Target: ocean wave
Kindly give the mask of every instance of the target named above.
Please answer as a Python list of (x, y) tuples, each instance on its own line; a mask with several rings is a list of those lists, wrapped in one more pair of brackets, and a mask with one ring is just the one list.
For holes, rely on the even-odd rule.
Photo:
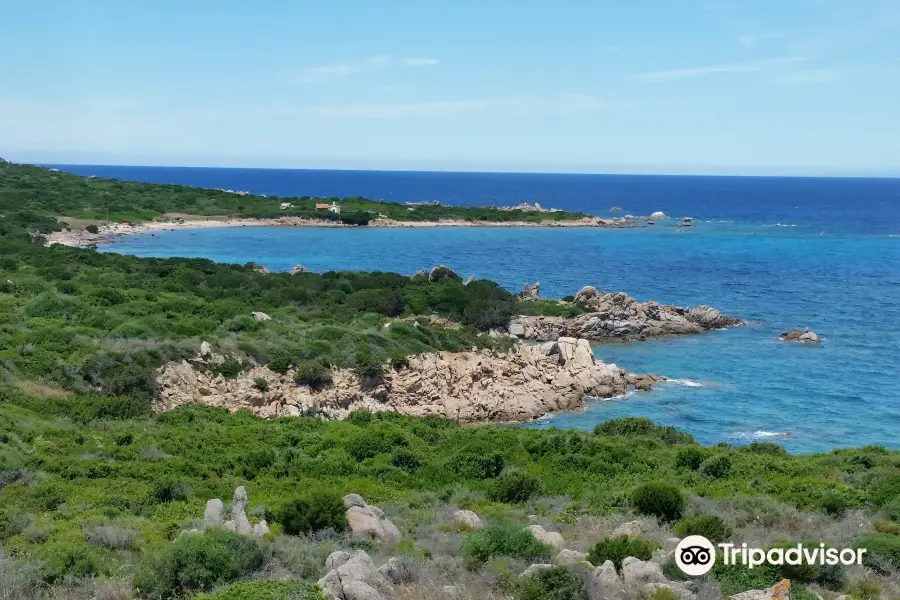
[(793, 432), (787, 431), (782, 431), (774, 432), (762, 430), (758, 430), (753, 432), (742, 432), (737, 434), (737, 437), (747, 440), (755, 440), (775, 438), (789, 438), (794, 436)]
[(668, 379), (667, 382), (672, 384), (681, 385), (688, 387), (704, 387), (704, 385), (695, 381), (688, 379)]
[(771, 227), (797, 227), (797, 225), (795, 224), (788, 224), (777, 223), (773, 224), (767, 224), (764, 226)]

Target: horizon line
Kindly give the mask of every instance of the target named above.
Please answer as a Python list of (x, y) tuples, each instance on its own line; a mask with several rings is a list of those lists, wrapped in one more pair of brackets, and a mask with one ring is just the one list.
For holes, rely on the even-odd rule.
[(277, 167), (153, 164), (139, 164), (83, 162), (24, 162), (18, 164), (28, 164), (45, 167), (94, 167), (199, 169), (278, 171), (320, 171), (353, 172), (422, 173), (456, 173), (506, 175), (561, 175), (584, 176), (635, 177), (697, 177), (722, 178), (825, 179), (900, 179), (900, 172), (879, 174), (851, 173), (837, 174), (753, 173), (681, 172), (671, 172), (665, 171), (653, 172), (563, 171), (541, 170), (496, 170), (473, 168), (381, 168), (359, 167)]

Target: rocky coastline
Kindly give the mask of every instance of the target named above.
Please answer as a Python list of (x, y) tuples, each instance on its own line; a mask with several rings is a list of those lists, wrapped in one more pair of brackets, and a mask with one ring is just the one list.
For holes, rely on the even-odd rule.
[[(714, 329), (741, 326), (746, 323), (739, 318), (722, 315), (718, 309), (706, 306), (687, 308), (661, 304), (655, 301), (639, 302), (623, 292), (600, 292), (591, 285), (581, 289), (570, 304), (581, 308), (587, 312), (573, 317), (552, 316), (542, 315), (513, 317), (508, 327), (509, 333), (521, 339), (540, 341), (550, 341), (565, 337), (575, 337), (593, 341), (624, 340), (636, 340), (675, 335), (700, 334)], [(534, 297), (530, 289), (528, 297)]]
[(563, 337), (541, 345), (516, 344), (508, 353), (487, 350), (431, 353), (409, 357), (408, 365), (398, 369), (386, 369), (382, 377), (365, 379), (348, 369), (332, 369), (331, 384), (318, 389), (295, 383), (293, 372), (277, 373), (264, 366), (253, 367), (232, 380), (213, 374), (210, 367), (225, 358), (210, 352), (207, 344), (196, 359), (166, 364), (158, 373), (159, 394), (153, 410), (160, 413), (194, 403), (224, 407), (232, 411), (246, 409), (263, 418), (286, 416), (317, 416), (329, 419), (344, 419), (354, 410), (366, 409), (373, 412), (394, 411), (413, 416), (438, 415), (461, 423), (530, 421), (552, 412), (582, 410), (586, 398), (610, 398), (622, 395), (630, 388), (646, 390), (664, 377), (631, 374), (613, 364), (596, 361), (588, 340)]

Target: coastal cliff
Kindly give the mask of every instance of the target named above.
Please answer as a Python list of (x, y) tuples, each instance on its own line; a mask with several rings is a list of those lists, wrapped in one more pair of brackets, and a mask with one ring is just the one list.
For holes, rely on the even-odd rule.
[(329, 419), (343, 419), (355, 410), (366, 409), (372, 412), (393, 411), (413, 416), (436, 415), (462, 422), (529, 421), (551, 412), (581, 410), (586, 397), (608, 398), (623, 394), (630, 385), (647, 390), (658, 377), (630, 374), (615, 365), (595, 360), (590, 345), (585, 339), (564, 338), (535, 347), (518, 343), (508, 354), (490, 350), (455, 352), (436, 352), (409, 357), (407, 366), (389, 370), (377, 378), (362, 378), (350, 369), (332, 369), (330, 385), (319, 388), (295, 384), (295, 372), (277, 373), (264, 366), (255, 367), (232, 379), (213, 374), (209, 367), (223, 358), (207, 354), (205, 358), (166, 364), (158, 373), (159, 394), (153, 410), (163, 412), (185, 405), (199, 403), (236, 410), (246, 409), (263, 418), (286, 416), (319, 416)]
[(722, 315), (718, 309), (706, 306), (687, 308), (661, 304), (654, 301), (640, 302), (622, 292), (612, 293), (599, 292), (593, 287), (589, 286), (581, 289), (575, 297), (573, 304), (585, 310), (584, 314), (571, 317), (542, 315), (513, 317), (508, 327), (508, 332), (519, 338), (540, 341), (549, 341), (564, 337), (575, 337), (590, 340), (633, 339), (702, 333), (714, 329), (745, 325), (744, 321), (738, 318)]

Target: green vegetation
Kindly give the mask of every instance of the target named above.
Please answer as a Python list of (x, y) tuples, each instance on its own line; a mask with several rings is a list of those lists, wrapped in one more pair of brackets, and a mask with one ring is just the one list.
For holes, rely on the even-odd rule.
[(469, 534), (463, 543), (462, 552), (467, 561), (473, 568), (482, 565), (492, 558), (501, 557), (508, 557), (519, 558), (527, 560), (550, 557), (552, 549), (549, 545), (538, 541), (528, 530), (516, 525), (495, 525)]
[(639, 486), (632, 494), (632, 500), (634, 507), (640, 514), (656, 517), (664, 521), (675, 521), (680, 518), (685, 505), (685, 497), (679, 488), (667, 483), (653, 482)]
[(702, 515), (682, 519), (675, 524), (674, 529), (677, 534), (681, 537), (685, 537), (693, 535), (699, 535), (705, 537), (715, 543), (723, 542), (732, 536), (732, 528), (719, 517), (711, 515)]
[(649, 560), (653, 552), (661, 546), (655, 541), (622, 535), (603, 539), (596, 543), (589, 551), (587, 559), (591, 564), (599, 566), (608, 560), (613, 562), (617, 570), (621, 569), (623, 560), (629, 556), (643, 560)]
[[(332, 220), (357, 225), (366, 225), (371, 219), (381, 216), (399, 221), (436, 221), (444, 219), (496, 222), (534, 222), (578, 220), (588, 215), (582, 213), (503, 210), (493, 207), (458, 207), (430, 204), (409, 205), (365, 199), (360, 197), (333, 198), (316, 198), (305, 196), (297, 198), (270, 197), (177, 185), (150, 184), (99, 178), (87, 178), (34, 166), (0, 163), (0, 213), (12, 224), (36, 225), (42, 218), (62, 216), (99, 222), (109, 221), (138, 223), (166, 215), (230, 216), (245, 218), (274, 218), (286, 216)], [(315, 208), (317, 203), (335, 203), (341, 207), (341, 215)], [(40, 230), (55, 229), (50, 218)], [(291, 204), (290, 208), (281, 210), (282, 202)]]
[[(186, 188), (81, 179), (36, 168), (1, 165), (0, 170), (0, 589), (22, 598), (111, 598), (322, 599), (309, 583), (324, 575), (325, 558), (333, 551), (365, 548), (382, 564), (387, 555), (407, 558), (425, 573), (421, 580), (472, 585), (476, 597), (584, 599), (583, 576), (576, 567), (550, 569), (519, 583), (518, 575), (533, 561), (544, 562), (554, 553), (526, 530), (531, 515), (586, 548), (596, 540), (578, 537), (601, 521), (642, 514), (661, 519), (661, 528), (721, 537), (759, 531), (788, 532), (770, 539), (793, 540), (808, 522), (853, 538), (866, 549), (878, 583), (854, 582), (853, 597), (870, 597), (874, 585), (895, 596), (891, 582), (900, 561), (897, 522), (878, 520), (877, 532), (861, 531), (852, 511), (896, 520), (900, 483), (900, 454), (875, 446), (794, 457), (773, 444), (702, 447), (685, 433), (641, 419), (621, 419), (598, 425), (593, 432), (486, 426), (463, 427), (443, 419), (357, 412), (341, 423), (304, 418), (259, 419), (248, 413), (195, 405), (152, 415), (156, 369), (169, 361), (195, 357), (203, 339), (228, 358), (215, 369), (227, 378), (259, 363), (294, 374), (300, 385), (328, 386), (331, 367), (353, 368), (369, 378), (419, 352), (505, 346), (484, 333), (520, 311), (558, 309), (522, 300), (490, 282), (464, 283), (449, 270), (415, 279), (387, 273), (264, 274), (251, 265), (218, 265), (205, 260), (141, 259), (40, 244), (40, 235), (58, 227), (53, 214), (94, 218), (105, 212), (136, 220), (176, 209), (214, 215), (246, 200), (242, 215), (252, 213), (264, 199)], [(229, 498), (239, 484), (248, 487), (250, 521), (270, 520), (271, 533), (256, 539), (215, 529), (194, 534), (208, 498)], [(352, 491), (385, 510), (403, 536), (394, 548), (349, 539), (340, 498)], [(771, 586), (782, 572), (717, 568), (713, 576), (723, 595)], [(653, 542), (612, 538), (592, 547), (591, 561), (646, 555)], [(836, 591), (847, 585), (845, 573), (825, 568), (793, 575)], [(475, 510), (487, 528), (461, 532), (450, 516), (458, 508)], [(459, 328), (432, 325), (434, 315), (457, 321)], [(714, 517), (687, 517), (698, 512), (723, 514), (728, 525)], [(272, 320), (255, 321), (252, 311), (266, 312)], [(271, 393), (262, 382), (253, 382), (260, 393)]]
[(276, 513), (272, 516), (272, 520), (281, 524), (284, 532), (290, 535), (307, 534), (329, 529), (337, 531), (345, 531), (348, 526), (343, 503), (341, 496), (331, 490), (314, 490), (303, 497), (295, 499), (287, 503)]

